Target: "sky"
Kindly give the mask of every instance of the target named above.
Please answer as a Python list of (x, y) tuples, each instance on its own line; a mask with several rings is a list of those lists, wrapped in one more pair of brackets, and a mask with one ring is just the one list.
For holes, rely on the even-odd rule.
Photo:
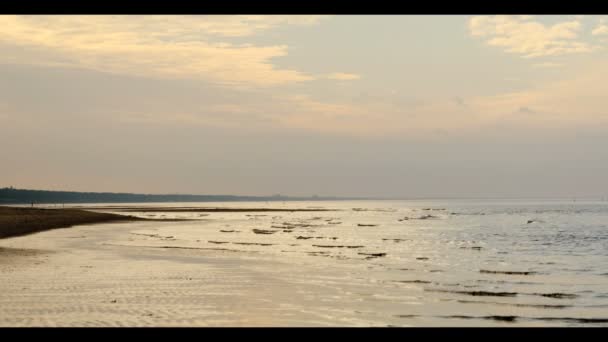
[(320, 196), (364, 196), (402, 198), (431, 197), (608, 197), (608, 16), (409, 16), (405, 15), (269, 16), (14, 16), (0, 15), (0, 185), (32, 189), (151, 193)]

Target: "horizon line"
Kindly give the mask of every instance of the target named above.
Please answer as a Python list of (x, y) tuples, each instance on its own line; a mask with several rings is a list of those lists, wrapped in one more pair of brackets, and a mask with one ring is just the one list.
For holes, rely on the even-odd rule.
[(263, 199), (273, 198), (282, 199), (315, 199), (319, 200), (323, 199), (340, 200), (427, 200), (454, 199), (479, 200), (506, 199), (523, 199), (530, 200), (534, 199), (559, 200), (597, 199), (605, 201), (608, 200), (608, 195), (564, 196), (473, 196), (453, 195), (431, 196), (410, 196), (406, 197), (398, 196), (351, 196), (329, 195), (285, 195), (281, 194), (263, 195), (214, 194), (171, 193), (150, 193), (98, 191), (49, 190), (47, 189), (32, 189), (18, 188), (11, 186), (0, 188), (2, 190), (33, 191), (67, 193), (94, 194), (126, 195), (147, 196), (175, 196), (198, 197), (227, 197)]

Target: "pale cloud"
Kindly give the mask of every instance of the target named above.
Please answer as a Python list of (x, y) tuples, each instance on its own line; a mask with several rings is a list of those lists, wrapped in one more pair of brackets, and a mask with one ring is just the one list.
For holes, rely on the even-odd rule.
[(559, 63), (547, 62), (545, 63), (538, 63), (533, 65), (534, 67), (541, 68), (556, 68), (564, 66), (564, 64)]
[(465, 131), (475, 124), (475, 117), (468, 111), (467, 106), (456, 102), (452, 98), (441, 101), (431, 102), (408, 108), (391, 104), (382, 99), (372, 100), (359, 104), (334, 101), (321, 101), (311, 96), (301, 95), (275, 96), (255, 106), (247, 105), (243, 107), (250, 115), (258, 117), (264, 116), (265, 124), (271, 125), (274, 129), (316, 132), (331, 135), (354, 136), (364, 138), (428, 138), (430, 134), (439, 130), (446, 132), (457, 131)]
[(240, 129), (241, 130), (254, 129), (259, 131), (265, 129), (272, 128), (272, 118), (266, 117), (262, 114), (256, 115), (256, 110), (251, 110), (242, 106), (237, 113), (231, 110), (223, 111), (221, 109), (205, 108), (199, 111), (174, 111), (169, 114), (165, 112), (120, 111), (109, 113), (117, 121), (124, 124), (149, 125), (155, 125), (167, 127), (173, 125), (180, 127), (191, 127), (200, 126), (216, 128)]
[(545, 25), (529, 17), (513, 16), (476, 16), (469, 19), (468, 25), (471, 35), (479, 37), (485, 37), (487, 45), (503, 47), (507, 52), (519, 54), (526, 58), (530, 58), (588, 52), (592, 51), (596, 48), (585, 42), (577, 40), (582, 25), (578, 19), (560, 22), (550, 26)]
[(435, 133), (440, 131), (450, 136), (468, 136), (487, 133), (497, 129), (504, 134), (523, 127), (538, 131), (569, 129), (576, 127), (598, 127), (598, 125), (608, 125), (608, 117), (603, 109), (608, 107), (608, 99), (605, 95), (606, 89), (603, 82), (608, 76), (608, 64), (601, 62), (589, 66), (574, 77), (539, 85), (525, 90), (488, 96), (476, 96), (429, 100), (413, 107), (393, 106), (385, 101), (370, 101), (360, 104), (320, 101), (308, 96), (277, 97), (269, 101), (276, 105), (271, 108), (259, 108), (258, 113), (263, 113), (272, 117), (272, 125), (278, 125), (290, 129), (298, 129), (333, 134), (371, 138), (442, 139)]
[(0, 45), (12, 53), (4, 52), (0, 57), (0, 62), (25, 64), (74, 66), (107, 72), (166, 78), (200, 78), (224, 85), (241, 86), (268, 86), (312, 80), (313, 76), (296, 70), (276, 68), (270, 60), (287, 55), (289, 48), (285, 45), (256, 46), (251, 44), (234, 44), (213, 40), (222, 37), (247, 37), (283, 25), (313, 25), (321, 22), (322, 16), (0, 16)]
[(466, 106), (465, 100), (460, 97), (455, 97), (453, 100), (455, 103), (461, 106)]
[(328, 79), (341, 80), (356, 80), (361, 78), (360, 75), (349, 73), (330, 73), (332, 74), (328, 74), (327, 77)]
[(608, 116), (603, 108), (608, 108), (608, 100), (603, 80), (608, 79), (608, 63), (600, 62), (588, 66), (574, 77), (539, 85), (525, 90), (488, 96), (471, 96), (471, 97), (430, 101), (412, 108), (403, 108), (393, 107), (383, 102), (372, 102), (361, 105), (354, 105), (320, 102), (308, 97), (291, 98), (285, 105), (289, 110), (290, 115), (277, 115), (276, 120), (287, 127), (362, 137), (420, 139), (441, 139), (436, 133), (440, 131), (449, 136), (469, 136), (477, 134), (491, 134), (488, 132), (515, 133), (521, 127), (538, 132), (569, 130), (579, 127), (598, 127), (608, 124)]
[(331, 135), (335, 134), (348, 136), (369, 137), (379, 137), (387, 134), (395, 134), (398, 130), (384, 124), (391, 119), (391, 112), (384, 110), (374, 110), (374, 105), (358, 106), (346, 103), (335, 103), (319, 101), (307, 96), (296, 96), (283, 99), (283, 107), (285, 111), (278, 110), (276, 118), (278, 123), (285, 128), (306, 131), (314, 131)]
[[(608, 99), (605, 95), (606, 89), (602, 85), (608, 74), (608, 63), (601, 62), (590, 66), (575, 77), (543, 85), (536, 88), (523, 91), (476, 98), (472, 100), (474, 109), (483, 119), (489, 123), (509, 122), (536, 128), (542, 130), (552, 127), (557, 127), (568, 129), (577, 126), (584, 126), (591, 127), (608, 124), (608, 117), (604, 110), (608, 105)], [(522, 108), (533, 109), (535, 114), (532, 118), (527, 111), (521, 111)], [(516, 116), (520, 113), (524, 116)]]
[(153, 110), (118, 110), (107, 113), (107, 117), (127, 124), (174, 125), (201, 126), (243, 130), (254, 129), (260, 131), (272, 131), (290, 129), (349, 135), (365, 135), (371, 121), (377, 120), (378, 116), (370, 115), (365, 108), (339, 103), (317, 100), (307, 95), (272, 95), (266, 94), (263, 101), (256, 102), (208, 104), (203, 104), (196, 108), (189, 107), (178, 110), (161, 107)]
[[(554, 125), (577, 123), (590, 125), (608, 120), (602, 110), (608, 106), (603, 85), (608, 75), (608, 67), (603, 65), (581, 74), (576, 78), (521, 91), (490, 96), (438, 97), (432, 93), (413, 99), (416, 105), (406, 105), (404, 96), (389, 90), (383, 97), (361, 96), (362, 102), (333, 99), (320, 100), (311, 95), (296, 95), (283, 91), (254, 91), (255, 87), (311, 80), (313, 76), (294, 70), (276, 69), (270, 59), (287, 54), (287, 46), (257, 46), (212, 41), (209, 36), (246, 37), (284, 24), (307, 25), (318, 23), (319, 19), (285, 19), (254, 16), (248, 19), (220, 18), (207, 21), (195, 16), (185, 17), (187, 24), (172, 17), (21, 17), (0, 17), (0, 44), (18, 46), (23, 51), (0, 55), (0, 61), (11, 60), (15, 63), (46, 64), (54, 63), (110, 72), (169, 78), (201, 78), (219, 84), (249, 87), (245, 92), (209, 103), (196, 98), (190, 101), (158, 99), (147, 99), (136, 107), (119, 106), (113, 118), (129, 123), (200, 125), (236, 128), (243, 126), (283, 131), (291, 129), (363, 137), (390, 137), (425, 138), (439, 131), (449, 134), (470, 135), (503, 122), (516, 122), (541, 129)], [(518, 42), (520, 35), (513, 32), (523, 28), (533, 41), (569, 41), (577, 37), (578, 25), (573, 22), (564, 22), (548, 27), (536, 23), (527, 17), (474, 17), (470, 23), (471, 31), (478, 36), (515, 37), (512, 42)], [(317, 78), (349, 81), (360, 79), (358, 74), (336, 72), (321, 75)], [(538, 46), (531, 44), (521, 54), (547, 53), (546, 43)], [(561, 66), (556, 63), (537, 63), (535, 67), (548, 68)], [(249, 27), (242, 22), (253, 22)]]
[(518, 110), (519, 113), (529, 114), (533, 114), (537, 112), (535, 110), (525, 106), (521, 107)]
[(602, 24), (600, 25), (599, 25), (592, 31), (592, 35), (596, 36), (603, 35), (608, 35), (608, 25), (604, 25)]
[(516, 16), (521, 20), (529, 20), (534, 18), (536, 16), (530, 15), (518, 15), (520, 16)]

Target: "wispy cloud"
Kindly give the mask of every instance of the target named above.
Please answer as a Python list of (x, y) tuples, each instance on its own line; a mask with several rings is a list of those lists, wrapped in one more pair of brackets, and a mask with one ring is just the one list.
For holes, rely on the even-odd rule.
[(527, 114), (532, 114), (536, 113), (536, 111), (526, 106), (523, 106), (518, 109), (519, 114), (520, 113)]
[(534, 67), (539, 68), (558, 68), (564, 66), (564, 64), (560, 63), (547, 62), (545, 63), (538, 63), (533, 65)]
[(361, 78), (360, 75), (356, 74), (348, 73), (330, 73), (332, 74), (328, 74), (327, 77), (328, 79), (341, 80), (356, 80)]
[(597, 36), (603, 36), (608, 35), (608, 19), (607, 17), (603, 17), (598, 20), (598, 24), (597, 25), (592, 31), (592, 35)]
[[(605, 94), (605, 87), (598, 86), (608, 75), (608, 64), (602, 61), (591, 65), (585, 70), (572, 77), (521, 91), (492, 96), (478, 97), (473, 100), (475, 109), (478, 113), (482, 113), (485, 118), (492, 122), (499, 122), (507, 120), (540, 129), (546, 129), (550, 127), (561, 127), (566, 128), (578, 125), (591, 127), (601, 124), (608, 124), (608, 118), (603, 110), (608, 104)], [(533, 111), (535, 115), (531, 117), (528, 110), (521, 110), (526, 108)], [(525, 115), (520, 117), (513, 113)]]
[(249, 86), (268, 86), (312, 80), (313, 76), (297, 70), (278, 68), (272, 64), (272, 58), (288, 55), (288, 46), (283, 44), (263, 46), (229, 43), (217, 40), (232, 37), (247, 37), (283, 25), (314, 25), (323, 20), (320, 16), (91, 16), (0, 16), (0, 43), (6, 52), (0, 56), (0, 62), (20, 63), (40, 65), (65, 65), (82, 67), (101, 71), (153, 77), (178, 78), (200, 78), (224, 85)]
[(461, 106), (466, 106), (466, 104), (463, 98), (459, 97), (456, 97), (453, 99), (455, 103)]
[[(114, 117), (131, 122), (167, 123), (190, 125), (213, 125), (238, 129), (242, 127), (262, 127), (278, 131), (293, 129), (344, 135), (386, 137), (425, 137), (434, 132), (469, 134), (483, 131), (484, 127), (509, 119), (541, 128), (561, 122), (576, 122), (588, 124), (605, 120), (602, 108), (606, 108), (604, 80), (608, 75), (606, 65), (585, 73), (581, 78), (566, 80), (558, 85), (536, 84), (534, 89), (491, 96), (478, 96), (462, 90), (461, 97), (439, 95), (435, 92), (411, 94), (392, 85), (381, 90), (363, 81), (356, 83), (360, 94), (321, 94), (313, 81), (310, 87), (257, 90), (258, 86), (270, 86), (310, 80), (316, 78), (351, 82), (361, 78), (358, 74), (342, 72), (324, 73), (316, 76), (297, 70), (275, 67), (271, 59), (286, 55), (288, 47), (284, 45), (257, 46), (250, 44), (237, 44), (228, 37), (247, 37), (283, 25), (314, 25), (322, 20), (316, 17), (246, 17), (238, 16), (211, 18), (193, 16), (177, 17), (20, 17), (0, 16), (0, 62), (26, 63), (38, 65), (52, 63), (130, 75), (165, 78), (195, 78), (240, 89), (221, 89), (222, 96), (215, 96), (208, 91), (193, 91), (187, 96), (181, 93), (181, 83), (162, 81), (157, 83), (180, 83), (179, 89), (169, 96), (166, 91), (158, 91), (159, 96), (142, 95), (130, 106), (123, 100), (106, 99), (107, 108), (97, 109), (104, 114), (116, 110)], [(575, 43), (579, 26), (576, 21), (565, 21), (551, 26), (539, 25), (534, 17), (474, 17), (469, 24), (474, 35), (488, 38), (488, 43), (498, 38), (511, 39), (504, 47), (517, 50), (523, 55), (540, 56), (563, 53), (551, 50), (550, 42)], [(556, 68), (561, 64), (545, 62), (533, 65), (540, 68)], [(515, 73), (512, 80), (525, 85), (522, 76)], [(297, 91), (311, 95), (293, 95), (293, 88)], [(532, 109), (536, 115), (531, 115), (521, 108)], [(42, 104), (43, 111), (51, 111)], [(208, 93), (204, 99), (199, 93)], [(66, 110), (62, 107), (55, 112)]]
[(604, 35), (608, 35), (608, 25), (603, 24), (599, 24), (592, 32), (592, 35), (597, 36)]
[(581, 23), (579, 19), (561, 22), (548, 26), (533, 20), (535, 18), (528, 16), (476, 16), (469, 19), (468, 25), (471, 35), (486, 38), (487, 45), (502, 47), (508, 52), (518, 54), (526, 58), (531, 58), (589, 52), (596, 48), (585, 42), (578, 40), (581, 27)]

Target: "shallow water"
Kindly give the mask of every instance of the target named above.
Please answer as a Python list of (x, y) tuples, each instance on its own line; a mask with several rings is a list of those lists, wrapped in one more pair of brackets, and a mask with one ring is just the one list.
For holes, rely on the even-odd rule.
[[(243, 279), (214, 292), (217, 296), (256, 297), (256, 321), (247, 321), (252, 325), (422, 326), (608, 326), (608, 203), (572, 201), (482, 201), (453, 200), (449, 201), (375, 201), (139, 204), (129, 206), (281, 208), (322, 208), (336, 210), (323, 212), (200, 213), (194, 212), (129, 212), (130, 215), (155, 218), (187, 218), (195, 221), (139, 223), (126, 233), (100, 236), (95, 243), (123, 251), (125, 260), (149, 263), (166, 263), (167, 268), (182, 266), (194, 267), (210, 263), (243, 270)], [(235, 325), (228, 315), (224, 315), (220, 325)], [(166, 251), (161, 254), (134, 252), (148, 249)], [(243, 310), (249, 310), (245, 301), (240, 304)]]

